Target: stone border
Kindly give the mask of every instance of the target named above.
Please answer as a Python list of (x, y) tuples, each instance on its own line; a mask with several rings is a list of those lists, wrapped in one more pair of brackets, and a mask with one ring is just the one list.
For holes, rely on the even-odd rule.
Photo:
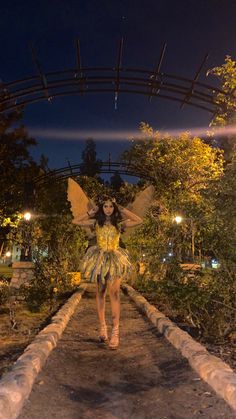
[(86, 284), (81, 284), (78, 291), (74, 294), (68, 300), (52, 319), (50, 324), (41, 331), (38, 334), (31, 344), (27, 346), (23, 354), (21, 355), (13, 366), (10, 372), (5, 374), (0, 381), (0, 419), (14, 419), (18, 417), (25, 401), (29, 396), (36, 377), (41, 370), (51, 352), (57, 345), (57, 343), (75, 310), (87, 286)]
[(127, 284), (123, 284), (122, 289), (135, 303), (142, 312), (147, 315), (147, 316), (161, 334), (163, 334), (174, 347), (179, 350), (184, 357), (187, 358), (190, 364), (203, 380), (207, 382), (215, 391), (219, 395), (229, 404), (232, 409), (236, 410), (236, 375), (228, 365), (217, 357), (209, 353), (206, 348), (196, 341), (187, 333), (182, 330), (174, 323), (170, 320), (154, 306), (149, 303), (144, 297)]

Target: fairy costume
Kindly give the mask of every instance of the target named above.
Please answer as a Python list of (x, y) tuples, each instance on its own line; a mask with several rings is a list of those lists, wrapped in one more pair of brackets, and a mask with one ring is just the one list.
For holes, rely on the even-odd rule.
[(95, 229), (97, 245), (90, 247), (87, 251), (83, 259), (81, 266), (81, 270), (84, 276), (92, 282), (100, 281), (104, 285), (106, 280), (114, 280), (112, 279), (123, 277), (131, 266), (131, 262), (129, 260), (128, 252), (119, 246), (120, 232), (113, 224), (105, 224), (102, 226), (96, 224)]

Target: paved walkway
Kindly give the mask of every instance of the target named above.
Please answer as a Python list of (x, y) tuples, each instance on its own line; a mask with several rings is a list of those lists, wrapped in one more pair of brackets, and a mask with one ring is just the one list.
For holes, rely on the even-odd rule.
[[(37, 379), (29, 399), (26, 403), (19, 419), (86, 419), (91, 418), (116, 419), (140, 419), (144, 418), (167, 419), (199, 418), (216, 419), (232, 419), (236, 416), (224, 401), (216, 396), (209, 386), (200, 380), (194, 371), (189, 367), (188, 363), (153, 327), (136, 309), (126, 296), (122, 296), (121, 341), (120, 348), (116, 351), (111, 351), (104, 345), (99, 344), (97, 340), (98, 331), (95, 304), (95, 292), (93, 286), (89, 286), (82, 299), (75, 314), (69, 323), (57, 347), (50, 356), (43, 370)], [(108, 303), (108, 313), (110, 317), (110, 308)]]

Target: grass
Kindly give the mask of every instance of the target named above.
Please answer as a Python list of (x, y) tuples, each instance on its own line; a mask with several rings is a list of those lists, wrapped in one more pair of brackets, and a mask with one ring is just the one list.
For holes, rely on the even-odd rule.
[(13, 277), (12, 276), (13, 269), (7, 265), (5, 264), (0, 264), (0, 280), (2, 276), (9, 278)]
[(7, 304), (3, 305), (0, 310), (0, 325), (1, 323), (0, 332), (0, 378), (3, 373), (9, 370), (12, 365), (21, 354), (27, 345), (32, 342), (37, 333), (44, 327), (47, 325), (52, 316), (58, 308), (59, 304), (58, 304), (53, 313), (47, 305), (41, 312), (33, 313), (28, 310), (24, 302), (18, 302), (13, 306), (14, 312), (14, 317), (15, 325), (13, 329), (9, 309), (9, 305)]

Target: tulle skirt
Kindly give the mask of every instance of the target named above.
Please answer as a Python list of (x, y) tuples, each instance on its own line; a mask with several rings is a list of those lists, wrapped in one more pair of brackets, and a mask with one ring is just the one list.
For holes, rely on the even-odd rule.
[(112, 280), (116, 278), (120, 278), (124, 276), (128, 271), (131, 266), (131, 261), (130, 263), (128, 252), (122, 248), (119, 247), (115, 250), (104, 250), (96, 246), (91, 246), (87, 251), (82, 261), (81, 266), (81, 272), (85, 278), (91, 282), (100, 282), (104, 285), (106, 280)]

